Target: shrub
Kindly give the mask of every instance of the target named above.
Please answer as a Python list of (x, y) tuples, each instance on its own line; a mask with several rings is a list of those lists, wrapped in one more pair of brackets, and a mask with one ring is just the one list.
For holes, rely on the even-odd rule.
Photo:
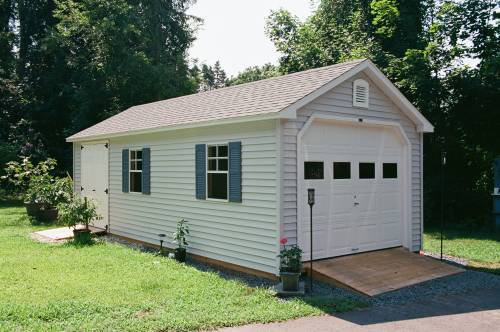
[(58, 219), (59, 222), (73, 228), (80, 224), (84, 225), (86, 229), (93, 220), (101, 218), (97, 211), (97, 207), (93, 200), (85, 198), (85, 199), (78, 196), (74, 196), (69, 202), (59, 204), (58, 207), (59, 212)]
[[(6, 162), (5, 175), (2, 176), (1, 179), (11, 185), (15, 192), (25, 194), (29, 187), (32, 180), (36, 177), (43, 176), (47, 176), (51, 177), (49, 173), (54, 170), (57, 164), (55, 159), (49, 159), (40, 162), (35, 165), (34, 166), (29, 157), (20, 157), (22, 158), (21, 162), (15, 161)], [(37, 179), (40, 182), (48, 180), (46, 179)]]

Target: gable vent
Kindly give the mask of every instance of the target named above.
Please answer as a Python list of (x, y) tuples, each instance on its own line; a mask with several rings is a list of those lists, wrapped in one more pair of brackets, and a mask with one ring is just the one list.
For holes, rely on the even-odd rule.
[(353, 106), (359, 107), (368, 108), (369, 104), (369, 86), (368, 82), (362, 79), (356, 79), (353, 84)]

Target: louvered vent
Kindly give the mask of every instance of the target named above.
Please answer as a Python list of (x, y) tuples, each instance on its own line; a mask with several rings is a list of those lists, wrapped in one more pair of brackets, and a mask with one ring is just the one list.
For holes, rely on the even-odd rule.
[(368, 108), (369, 104), (369, 85), (367, 81), (360, 79), (358, 79), (354, 81), (353, 86), (353, 106), (359, 107)]

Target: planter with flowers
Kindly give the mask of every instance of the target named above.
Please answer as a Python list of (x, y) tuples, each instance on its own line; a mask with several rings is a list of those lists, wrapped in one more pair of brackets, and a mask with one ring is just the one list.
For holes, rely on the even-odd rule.
[(78, 196), (74, 196), (69, 203), (59, 204), (59, 215), (58, 219), (61, 223), (65, 223), (68, 227), (73, 228), (74, 238), (74, 242), (80, 244), (92, 244), (91, 230), (89, 228), (89, 224), (94, 220), (100, 219), (101, 217), (97, 212), (97, 208), (94, 202), (86, 198), (82, 198)]
[(287, 238), (281, 238), (280, 240), (281, 248), (279, 257), (280, 259), (280, 276), (282, 283), (282, 287), (283, 291), (288, 292), (297, 292), (299, 289), (299, 281), (301, 272), (302, 264), (302, 250), (296, 245), (287, 245)]

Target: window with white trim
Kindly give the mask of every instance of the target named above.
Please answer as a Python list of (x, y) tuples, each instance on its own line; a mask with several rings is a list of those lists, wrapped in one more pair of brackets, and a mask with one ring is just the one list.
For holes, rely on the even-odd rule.
[(207, 198), (210, 199), (228, 200), (228, 144), (216, 144), (214, 145), (207, 145)]
[(129, 192), (135, 192), (142, 193), (142, 150), (130, 150), (129, 167)]
[(353, 83), (353, 106), (367, 108), (369, 107), (369, 86), (368, 82), (362, 79), (356, 79)]

